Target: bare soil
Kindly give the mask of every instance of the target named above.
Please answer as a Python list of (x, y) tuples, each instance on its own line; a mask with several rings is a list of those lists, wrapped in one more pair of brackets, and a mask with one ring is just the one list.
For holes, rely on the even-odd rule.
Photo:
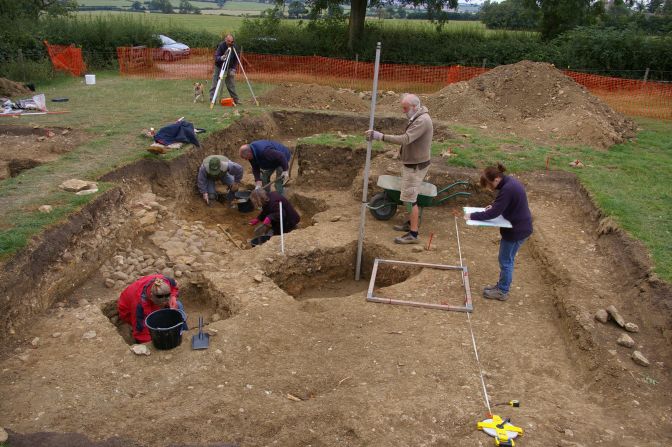
[(477, 125), (492, 132), (503, 133), (548, 143), (570, 143), (604, 149), (635, 136), (636, 125), (632, 120), (616, 112), (581, 86), (550, 64), (524, 61), (515, 64), (499, 66), (471, 80), (449, 85), (438, 92), (426, 97), (425, 103), (434, 119)]
[[(347, 194), (341, 185), (319, 189), (297, 182), (289, 187), (289, 199), (296, 202), (307, 225), (287, 235), (284, 256), (277, 238), (252, 250), (240, 250), (213, 228), (238, 212), (220, 205), (209, 208), (194, 199), (192, 163), (177, 159), (171, 166), (175, 185), (187, 185), (187, 190), (165, 197), (148, 191), (168, 191), (156, 183), (134, 185), (125, 200), (124, 236), (110, 242), (118, 251), (49, 308), (21, 326), (0, 357), (0, 425), (10, 429), (10, 445), (53, 445), (57, 442), (80, 446), (153, 445), (455, 445), (487, 445), (492, 441), (474, 428), (486, 411), (465, 314), (369, 303), (364, 299), (374, 257), (459, 265), (456, 229), (451, 204), (426, 209), (421, 232), (423, 243), (433, 234), (431, 251), (393, 244), (392, 224), (403, 221), (402, 213), (392, 222), (378, 222), (367, 216), (362, 282), (353, 281), (360, 203), (351, 192), (359, 187), (355, 178)], [(463, 260), (468, 269), (475, 305), (472, 322), (491, 403), (521, 399), (522, 408), (494, 407), (526, 431), (519, 445), (667, 445), (672, 424), (669, 407), (671, 361), (669, 295), (651, 287), (645, 267), (614, 261), (622, 249), (624, 235), (598, 233), (598, 213), (572, 176), (553, 173), (524, 176), (535, 221), (535, 233), (519, 253), (511, 298), (506, 303), (483, 300), (479, 291), (497, 278), (497, 231), (458, 223)], [(114, 271), (129, 272), (128, 281), (163, 264), (178, 277), (191, 328), (178, 348), (134, 357), (107, 311), (126, 282), (102, 285)], [(396, 269), (378, 271), (375, 291), (385, 297), (461, 305), (465, 295), (458, 275), (451, 271)], [(615, 344), (623, 329), (593, 320), (595, 311), (613, 303), (641, 331), (631, 335), (652, 364), (646, 369), (630, 360), (631, 350)], [(191, 351), (190, 342), (198, 315), (205, 316), (212, 343), (207, 351)], [(431, 174), (436, 179), (459, 175), (468, 180), (474, 171), (447, 172), (435, 165)], [(156, 211), (156, 222), (142, 225), (139, 220)], [(387, 164), (373, 164), (375, 176), (385, 172)], [(479, 191), (472, 203), (482, 203), (489, 198)], [(204, 155), (192, 154), (194, 165)], [(310, 159), (310, 146), (301, 148)], [(82, 337), (93, 329), (94, 338)]]
[(286, 108), (293, 108), (317, 110), (337, 110), (353, 112), (366, 112), (368, 109), (368, 103), (351, 91), (343, 89), (335, 89), (331, 87), (314, 84), (307, 84), (282, 84), (260, 97), (261, 102), (268, 105)]
[(21, 95), (31, 94), (31, 91), (21, 83), (15, 82), (5, 78), (0, 78), (0, 96), (9, 97), (13, 97)]
[(69, 129), (53, 128), (54, 129), (0, 125), (0, 180), (10, 177), (15, 177), (24, 170), (33, 168), (43, 163), (53, 161), (88, 140), (90, 138), (83, 132)]

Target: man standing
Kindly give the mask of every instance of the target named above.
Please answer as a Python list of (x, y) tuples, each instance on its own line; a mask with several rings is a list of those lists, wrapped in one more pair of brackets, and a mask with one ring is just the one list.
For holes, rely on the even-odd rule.
[(215, 53), (215, 64), (211, 88), (209, 89), (210, 101), (212, 102), (215, 92), (221, 69), (227, 58), (227, 50), (232, 49), (228, 58), (229, 61), (225, 75), (225, 84), (230, 96), (237, 105), (240, 104), (240, 100), (235, 89), (235, 76), (238, 66), (238, 58), (236, 54), (240, 55), (240, 49), (234, 41), (234, 37), (229, 33), (222, 42), (218, 46)]
[(257, 140), (240, 147), (239, 152), (240, 157), (249, 161), (251, 165), (256, 185), (256, 190), (260, 188), (264, 185), (269, 185), (265, 189), (270, 193), (270, 180), (274, 171), (276, 174), (275, 189), (279, 194), (283, 194), (285, 184), (289, 178), (289, 162), (291, 158), (291, 153), (287, 147), (276, 141), (268, 140)]
[(410, 220), (401, 225), (396, 225), (393, 229), (406, 232), (403, 236), (395, 238), (395, 243), (402, 244), (416, 244), (420, 242), (418, 234), (419, 228), (419, 209), (417, 203), (417, 198), (420, 186), (428, 171), (431, 157), (431, 145), (433, 134), (433, 124), (426, 107), (422, 106), (418, 97), (412, 94), (405, 94), (401, 101), (402, 110), (409, 120), (404, 135), (385, 135), (380, 132), (368, 129), (365, 133), (367, 138), (401, 145), (400, 152), (400, 159), (402, 163), (401, 199), (410, 211)]
[[(238, 164), (229, 160), (228, 158), (222, 155), (212, 155), (205, 158), (199, 168), (197, 176), (197, 184), (199, 192), (207, 204), (212, 200), (217, 200), (217, 194), (215, 186), (215, 182), (219, 179), (222, 183), (228, 186), (230, 195), (237, 191), (243, 176), (243, 168)], [(229, 197), (230, 202), (233, 197)]]

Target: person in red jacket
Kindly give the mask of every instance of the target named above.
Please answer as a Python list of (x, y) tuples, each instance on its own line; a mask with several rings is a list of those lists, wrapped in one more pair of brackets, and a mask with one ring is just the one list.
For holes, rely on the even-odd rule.
[(118, 301), (118, 307), (119, 319), (131, 326), (134, 339), (138, 343), (146, 343), (151, 341), (149, 331), (145, 325), (145, 318), (151, 313), (157, 310), (168, 307), (179, 310), (183, 313), (185, 324), (184, 330), (186, 330), (186, 316), (184, 312), (182, 303), (177, 299), (179, 295), (178, 285), (174, 279), (160, 274), (155, 274), (142, 277), (123, 290)]

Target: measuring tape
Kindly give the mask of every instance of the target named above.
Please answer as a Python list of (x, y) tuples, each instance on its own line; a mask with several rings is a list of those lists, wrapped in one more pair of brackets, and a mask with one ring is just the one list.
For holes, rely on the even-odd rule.
[(519, 435), (523, 436), (523, 429), (510, 423), (510, 418), (503, 419), (498, 415), (492, 415), (491, 417), (477, 424), (477, 428), (490, 436), (494, 437), (495, 445), (505, 447), (514, 447), (516, 442), (512, 441)]

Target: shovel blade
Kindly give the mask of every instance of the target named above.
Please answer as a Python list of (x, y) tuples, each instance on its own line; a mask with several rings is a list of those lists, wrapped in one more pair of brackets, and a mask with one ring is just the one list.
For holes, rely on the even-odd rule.
[(206, 334), (201, 332), (198, 334), (193, 336), (192, 339), (192, 349), (196, 350), (207, 349), (209, 345), (209, 334)]

